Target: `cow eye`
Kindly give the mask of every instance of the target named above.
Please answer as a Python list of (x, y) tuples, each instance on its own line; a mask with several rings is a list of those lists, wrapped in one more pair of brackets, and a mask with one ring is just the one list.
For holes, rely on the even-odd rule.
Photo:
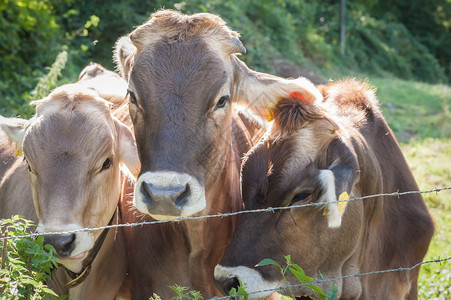
[(312, 194), (310, 193), (299, 193), (295, 195), (292, 199), (290, 205), (292, 205), (298, 202), (304, 201)]
[(101, 169), (100, 172), (110, 168), (113, 162), (113, 159), (111, 158), (107, 158), (103, 164)]
[(222, 96), (218, 101), (215, 108), (216, 109), (225, 107), (225, 105), (226, 105), (228, 101), (229, 103), (230, 98), (227, 94), (226, 96)]
[(26, 162), (28, 169), (28, 171), (34, 174), (36, 174), (36, 172), (34, 172), (31, 168), (29, 163), (27, 159), (26, 160), (25, 156), (23, 160)]
[(137, 101), (136, 98), (135, 93), (131, 91), (127, 91), (127, 92), (129, 96), (129, 103), (134, 104), (132, 105), (137, 105)]

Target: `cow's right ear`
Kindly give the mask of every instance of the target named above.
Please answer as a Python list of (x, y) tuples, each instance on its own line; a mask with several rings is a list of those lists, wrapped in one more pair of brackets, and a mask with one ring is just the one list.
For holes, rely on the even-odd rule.
[(15, 143), (15, 150), (17, 156), (22, 156), (22, 150), (23, 142), (26, 130), (28, 126), (29, 121), (24, 119), (18, 118), (7, 118), (0, 116), (0, 128), (5, 132), (8, 137), (10, 141)]
[(288, 97), (295, 97), (306, 103), (314, 103), (322, 101), (323, 97), (319, 90), (314, 86), (312, 82), (305, 78), (301, 77), (294, 79), (286, 79), (268, 74), (254, 71), (248, 68), (245, 63), (238, 59), (236, 56), (232, 55), (231, 59), (233, 67), (234, 77), (234, 81), (232, 93), (232, 100), (249, 108), (254, 112), (260, 115), (266, 116), (269, 120), (272, 119), (273, 111), (279, 101)]
[(328, 224), (329, 228), (337, 228), (341, 226), (342, 217), (348, 204), (348, 200), (356, 183), (359, 181), (359, 166), (357, 157), (348, 144), (344, 143), (340, 138), (335, 138), (329, 145), (327, 156), (327, 161), (331, 164), (325, 169), (320, 169), (318, 176), (319, 182), (321, 186), (321, 192), (319, 202), (327, 203), (328, 202), (336, 202), (326, 204), (323, 211), (323, 215), (327, 217)]
[(123, 36), (116, 41), (114, 52), (114, 59), (122, 77), (128, 82), (129, 76), (130, 71), (133, 65), (133, 59), (135, 52), (136, 54), (137, 48), (133, 44), (128, 36)]

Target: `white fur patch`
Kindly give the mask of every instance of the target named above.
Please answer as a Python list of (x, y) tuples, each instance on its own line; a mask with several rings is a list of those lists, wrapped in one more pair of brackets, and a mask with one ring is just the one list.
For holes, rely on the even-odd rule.
[[(323, 195), (319, 201), (325, 203), (337, 201), (335, 189), (335, 178), (333, 172), (330, 170), (320, 170), (318, 177), (322, 186), (325, 191)], [(327, 214), (328, 224), (329, 228), (337, 228), (341, 226), (341, 221), (344, 210), (340, 213), (337, 202), (327, 204)]]
[[(197, 179), (192, 176), (185, 173), (180, 173), (168, 171), (164, 171), (162, 172), (147, 172), (138, 177), (135, 188), (133, 203), (136, 208), (141, 212), (149, 215), (158, 220), (165, 220), (173, 218), (190, 216), (200, 212), (206, 207), (205, 187), (199, 183)], [(150, 213), (146, 204), (144, 201), (144, 197), (141, 191), (141, 186), (143, 182), (164, 188), (179, 185), (183, 185), (188, 184), (190, 188), (191, 193), (187, 202), (182, 208), (180, 215), (176, 216), (170, 215), (154, 215)]]
[(234, 267), (224, 267), (220, 265), (216, 265), (214, 272), (214, 276), (216, 280), (226, 279), (228, 278), (237, 277), (242, 283), (247, 293), (249, 293), (249, 299), (263, 299), (271, 295), (274, 291), (257, 292), (259, 291), (271, 289), (275, 289), (282, 286), (282, 281), (267, 281), (263, 278), (259, 272), (250, 268), (242, 266)]

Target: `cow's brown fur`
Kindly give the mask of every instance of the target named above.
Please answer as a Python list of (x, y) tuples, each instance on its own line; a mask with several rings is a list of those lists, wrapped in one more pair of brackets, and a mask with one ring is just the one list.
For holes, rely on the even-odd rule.
[[(346, 80), (318, 87), (326, 98), (322, 103), (306, 104), (295, 98), (282, 100), (276, 107), (274, 112), (275, 122), (267, 137), (249, 153), (242, 171), (242, 189), (246, 208), (251, 209), (282, 206), (319, 201), (329, 187), (322, 186), (318, 174), (322, 170), (332, 170), (335, 176), (336, 195), (346, 190), (351, 197), (396, 192), (417, 191), (418, 187), (396, 140), (381, 113), (373, 91), (364, 84), (355, 80)], [(239, 217), (236, 231), (221, 263), (225, 267), (245, 266), (259, 272), (266, 280), (275, 282), (280, 279), (280, 273), (273, 267), (254, 267), (261, 259), (268, 258), (284, 261), (283, 255), (290, 254), (292, 261), (303, 267), (307, 275), (318, 277), (320, 272), (330, 278), (357, 273), (412, 266), (422, 261), (434, 231), (433, 221), (420, 194), (412, 194), (397, 197), (381, 196), (360, 201), (348, 202), (339, 228), (330, 228), (327, 217), (323, 215), (324, 206), (293, 209), (273, 214), (243, 215)], [(417, 299), (417, 269), (405, 272), (396, 272), (337, 280), (339, 299)], [(312, 295), (308, 289), (296, 290), (296, 296)], [(330, 288), (332, 283), (320, 284), (323, 289)]]
[[(251, 70), (235, 56), (246, 51), (235, 33), (219, 17), (205, 13), (188, 16), (174, 11), (163, 10), (152, 14), (149, 20), (127, 36), (118, 40), (116, 47), (116, 60), (123, 77), (128, 80), (131, 101), (130, 110), (142, 166), (135, 190), (135, 197), (149, 186), (144, 178), (153, 174), (167, 172), (188, 174), (199, 182), (205, 193), (206, 207), (198, 213), (205, 214), (235, 211), (242, 208), (239, 187), (239, 172), (242, 156), (253, 143), (257, 125), (232, 112), (231, 102), (243, 104), (255, 112), (260, 113), (280, 98), (286, 96), (291, 92), (297, 92), (310, 101), (321, 100), (321, 95), (307, 79), (288, 80)], [(136, 233), (128, 233), (131, 264), (130, 272), (135, 285), (133, 297), (137, 299), (151, 296), (154, 291), (165, 299), (172, 295), (167, 286), (175, 284), (184, 285), (200, 291), (205, 298), (219, 294), (212, 281), (214, 263), (218, 262), (233, 231), (234, 218), (227, 218), (169, 224), (146, 228), (130, 228)], [(166, 213), (155, 210), (152, 216), (176, 216), (175, 208)], [(222, 96), (230, 96), (230, 101), (217, 109), (217, 104)], [(150, 210), (153, 204), (146, 206), (140, 201), (140, 211)], [(142, 245), (142, 236), (146, 236), (149, 242), (147, 246)], [(150, 257), (144, 262), (137, 259), (146, 256)], [(137, 216), (131, 222), (145, 217)]]

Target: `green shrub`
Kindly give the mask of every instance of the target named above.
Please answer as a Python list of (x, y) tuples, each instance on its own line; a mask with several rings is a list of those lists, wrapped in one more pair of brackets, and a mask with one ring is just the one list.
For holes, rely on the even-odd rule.
[[(0, 252), (2, 253), (1, 262), (2, 266), (0, 270), (0, 299), (46, 299), (50, 297), (57, 297), (57, 295), (45, 285), (45, 281), (50, 279), (51, 269), (57, 266), (55, 255), (57, 251), (50, 245), (44, 245), (44, 237), (40, 236), (34, 239), (32, 238), (23, 238), (3, 240), (0, 244)], [(36, 225), (20, 216), (15, 216), (10, 219), (1, 220), (0, 227), (0, 232), (1, 236), (21, 236), (27, 234), (30, 229)]]
[(23, 102), (21, 96), (24, 92), (32, 89), (44, 70), (45, 66), (50, 65), (59, 50), (58, 45), (62, 38), (60, 34), (60, 29), (53, 8), (48, 0), (7, 0), (0, 3), (0, 42), (0, 94), (2, 113), (9, 115), (15, 114), (16, 110), (22, 106)]

